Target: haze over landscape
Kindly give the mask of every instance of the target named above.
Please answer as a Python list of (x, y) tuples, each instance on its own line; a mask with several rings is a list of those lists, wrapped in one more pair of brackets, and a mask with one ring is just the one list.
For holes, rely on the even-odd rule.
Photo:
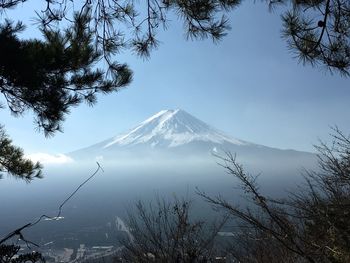
[[(3, 217), (2, 234), (14, 227), (42, 214), (54, 215), (61, 200), (94, 170), (96, 160), (102, 165), (104, 172), (99, 174), (63, 209), (64, 220), (57, 222), (53, 221), (44, 223), (43, 226), (46, 238), (41, 242), (50, 242), (54, 232), (70, 233), (80, 225), (97, 226), (125, 213), (125, 208), (139, 199), (152, 200), (155, 194), (168, 196), (169, 195), (187, 196), (192, 199), (198, 199), (195, 193), (196, 188), (215, 194), (219, 193), (232, 198), (234, 182), (218, 164), (219, 160), (217, 156), (224, 156), (227, 151), (237, 154), (239, 160), (253, 173), (262, 173), (261, 186), (273, 196), (278, 196), (286, 189), (292, 189), (295, 183), (300, 181), (302, 168), (308, 169), (315, 168), (316, 156), (312, 153), (290, 150), (283, 150), (244, 141), (226, 134), (200, 120), (183, 110), (162, 110), (143, 121), (138, 125), (121, 134), (64, 155), (65, 163), (46, 164), (45, 173), (51, 175), (33, 184), (27, 185), (14, 180), (4, 180), (0, 186), (0, 196), (20, 201), (23, 195), (31, 197), (32, 205), (20, 202), (10, 206), (6, 203), (0, 204)], [(209, 208), (196, 213), (207, 215), (212, 213)], [(98, 215), (90, 212), (98, 206)], [(199, 199), (199, 207), (204, 206)], [(42, 227), (38, 226), (35, 231)]]
[(43, 259), (52, 263), (210, 263), (214, 262), (247, 263), (350, 263), (350, 209), (350, 123), (349, 119), (350, 33), (350, 6), (348, 1), (327, 0), (250, 2), (230, 0), (150, 0), (145, 2), (117, 0), (66, 1), (2, 0), (0, 4), (0, 201), (0, 263), (45, 263)]

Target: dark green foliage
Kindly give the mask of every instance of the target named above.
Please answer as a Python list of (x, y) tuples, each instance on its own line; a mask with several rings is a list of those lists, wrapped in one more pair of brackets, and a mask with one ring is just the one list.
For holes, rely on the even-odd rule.
[(0, 245), (0, 263), (25, 263), (29, 262), (34, 263), (38, 262), (39, 263), (43, 263), (46, 261), (45, 260), (39, 252), (35, 252), (23, 254), (19, 254), (20, 248), (19, 246), (11, 245)]
[(50, 135), (57, 130), (61, 129), (61, 123), (71, 107), (79, 104), (83, 101), (93, 105), (96, 101), (96, 93), (109, 93), (127, 85), (131, 79), (131, 73), (125, 65), (111, 64), (108, 73), (96, 67), (96, 63), (102, 58), (102, 51), (95, 48), (94, 35), (88, 26), (91, 19), (88, 12), (76, 16), (72, 27), (63, 31), (42, 27), (43, 40), (21, 40), (16, 35), (24, 28), (21, 23), (14, 25), (7, 20), (0, 28), (0, 91), (4, 96), (11, 112), (17, 115), (31, 109), (35, 113), (37, 126), (43, 129), (46, 135)]
[[(169, 13), (174, 12), (183, 22), (186, 33), (189, 37), (200, 38), (206, 38), (210, 37), (214, 40), (220, 39), (226, 32), (228, 28), (227, 21), (224, 15), (227, 11), (237, 6), (241, 0), (148, 0), (141, 3), (129, 0), (88, 0), (75, 1), (47, 1), (47, 4), (41, 13), (40, 20), (43, 25), (47, 25), (64, 20), (71, 21), (72, 14), (70, 10), (74, 10), (80, 13), (90, 9), (94, 19), (90, 25), (97, 36), (97, 42), (105, 50), (116, 52), (123, 48), (130, 48), (139, 55), (148, 56), (151, 50), (157, 47), (158, 42), (156, 38), (156, 34), (159, 27), (166, 27)], [(13, 0), (6, 0), (6, 4), (12, 7), (16, 6), (19, 2), (26, 2), (30, 0), (19, 1)], [(3, 3), (3, 9), (7, 8)]]
[(23, 156), (23, 151), (19, 148), (13, 145), (11, 140), (9, 139), (4, 130), (0, 125), (0, 172), (5, 172), (17, 178), (23, 179), (28, 182), (34, 178), (41, 178), (41, 167), (39, 163), (34, 163)]
[[(90, 10), (94, 19), (90, 25), (96, 35), (97, 44), (108, 53), (105, 58), (110, 60), (110, 54), (114, 54), (124, 48), (130, 48), (139, 55), (150, 56), (150, 51), (158, 46), (158, 41), (156, 35), (159, 27), (167, 27), (169, 13), (176, 13), (183, 23), (187, 38), (211, 38), (215, 40), (221, 39), (227, 32), (229, 28), (226, 13), (240, 4), (242, 0), (147, 0), (144, 4), (130, 0), (80, 0), (70, 1), (64, 0), (62, 1), (46, 1), (45, 8), (41, 12), (40, 20), (43, 25), (48, 26), (53, 23), (63, 21), (71, 21), (74, 8), (80, 13)], [(300, 0), (296, 1), (284, 0), (267, 0), (269, 7), (275, 9), (282, 5), (286, 6), (289, 10), (282, 15), (283, 27), (283, 35), (286, 39), (290, 48), (303, 63), (309, 63), (314, 66), (324, 66), (332, 72), (338, 72), (348, 77), (350, 65), (350, 4), (348, 0)], [(0, 10), (15, 7), (20, 3), (31, 1), (29, 0), (2, 0), (0, 4)]]
[(347, 0), (300, 0), (295, 2), (292, 10), (283, 15), (284, 29), (283, 33), (292, 51), (295, 52), (303, 63), (310, 63), (311, 65), (324, 66), (332, 72), (337, 71), (346, 76), (350, 75), (350, 2)]

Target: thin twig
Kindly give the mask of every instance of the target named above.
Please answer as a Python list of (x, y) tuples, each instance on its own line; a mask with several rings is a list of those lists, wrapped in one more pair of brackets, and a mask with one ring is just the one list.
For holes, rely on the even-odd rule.
[(30, 241), (26, 240), (23, 236), (22, 232), (23, 230), (34, 226), (43, 220), (43, 219), (58, 220), (61, 214), (62, 214), (62, 210), (64, 206), (78, 191), (96, 175), (100, 170), (104, 172), (103, 168), (101, 166), (97, 161), (97, 168), (94, 173), (90, 176), (73, 191), (60, 205), (58, 209), (58, 212), (56, 216), (49, 216), (44, 214), (39, 217), (36, 221), (28, 223), (21, 227), (13, 231), (8, 234), (3, 238), (0, 241), (0, 245), (4, 243), (6, 241), (15, 236), (19, 236), (19, 238), (27, 243), (34, 244), (32, 245), (38, 246), (38, 245)]

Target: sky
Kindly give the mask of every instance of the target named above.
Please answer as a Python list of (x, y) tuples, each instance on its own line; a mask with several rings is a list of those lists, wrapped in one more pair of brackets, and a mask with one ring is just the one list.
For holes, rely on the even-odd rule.
[[(319, 139), (328, 141), (331, 126), (336, 125), (346, 133), (350, 133), (349, 108), (350, 89), (349, 78), (344, 78), (336, 74), (332, 75), (323, 69), (302, 66), (288, 49), (285, 41), (281, 37), (282, 24), (279, 13), (269, 13), (267, 5), (256, 0), (256, 3), (245, 3), (230, 13), (230, 24), (232, 28), (220, 43), (214, 44), (211, 40), (197, 41), (186, 40), (181, 22), (173, 18), (167, 31), (159, 31), (160, 47), (153, 52), (147, 61), (127, 53), (117, 55), (116, 59), (120, 62), (129, 64), (134, 73), (134, 80), (128, 87), (117, 93), (105, 96), (99, 96), (97, 105), (90, 107), (84, 104), (72, 109), (63, 124), (64, 132), (55, 134), (53, 138), (45, 138), (44, 134), (36, 131), (31, 112), (27, 112), (23, 117), (15, 118), (5, 109), (0, 109), (0, 121), (5, 127), (15, 144), (20, 146), (29, 154), (47, 153), (52, 154), (65, 153), (85, 147), (129, 130), (140, 122), (161, 110), (180, 108), (231, 136), (251, 142), (277, 148), (313, 151), (313, 144), (317, 144)], [(3, 15), (13, 19), (21, 19), (33, 23), (33, 0), (29, 3)], [(22, 37), (31, 37), (36, 35), (35, 26), (29, 26)]]

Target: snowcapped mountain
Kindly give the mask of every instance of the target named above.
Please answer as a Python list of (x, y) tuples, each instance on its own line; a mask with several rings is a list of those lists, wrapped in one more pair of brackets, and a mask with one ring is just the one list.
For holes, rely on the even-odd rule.
[(197, 141), (217, 143), (217, 144), (230, 143), (238, 145), (245, 145), (249, 143), (237, 139), (233, 139), (191, 115), (183, 110), (177, 109), (175, 110), (163, 110), (154, 115), (141, 123), (136, 127), (125, 134), (119, 135), (107, 141), (103, 146), (103, 148), (107, 148), (115, 146), (128, 146), (146, 144), (152, 147), (176, 147)]
[(229, 151), (234, 152), (251, 160), (281, 157), (282, 155), (290, 157), (299, 156), (302, 152), (290, 150), (282, 150), (255, 144), (231, 137), (198, 119), (185, 111), (180, 109), (174, 110), (163, 110), (159, 112), (142, 122), (134, 128), (126, 132), (86, 148), (67, 154), (75, 159), (97, 158), (112, 159), (128, 157), (136, 158), (152, 158), (151, 155), (160, 154), (165, 157), (168, 154), (179, 154), (183, 157), (194, 155), (198, 156), (203, 154), (207, 156), (219, 151)]

